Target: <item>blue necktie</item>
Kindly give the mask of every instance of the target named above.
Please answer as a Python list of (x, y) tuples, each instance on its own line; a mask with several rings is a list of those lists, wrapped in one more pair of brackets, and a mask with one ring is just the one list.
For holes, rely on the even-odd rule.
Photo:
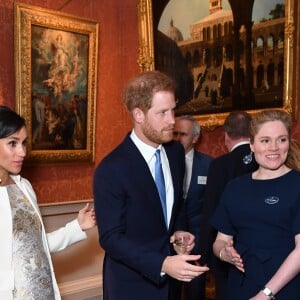
[(156, 160), (155, 165), (155, 181), (159, 194), (163, 211), (165, 222), (168, 228), (167, 214), (166, 201), (166, 194), (164, 177), (162, 167), (160, 154), (160, 150), (158, 148), (155, 153)]

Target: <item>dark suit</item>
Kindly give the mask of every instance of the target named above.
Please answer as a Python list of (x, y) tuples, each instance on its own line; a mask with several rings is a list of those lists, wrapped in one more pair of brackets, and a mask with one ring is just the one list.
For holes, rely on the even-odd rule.
[(104, 159), (95, 170), (94, 184), (95, 209), (101, 245), (106, 252), (104, 260), (103, 271), (104, 300), (172, 300), (178, 298), (178, 293), (172, 294), (173, 289), (170, 289), (170, 282), (174, 283), (167, 275), (160, 276), (162, 264), (166, 257), (172, 254), (172, 246), (169, 242), (170, 235), (177, 229), (184, 229), (184, 218), (179, 212), (183, 213), (182, 204), (182, 194), (183, 178), (185, 169), (184, 152), (183, 148), (178, 142), (173, 142), (163, 145), (168, 158), (174, 189), (174, 201), (169, 230), (166, 227), (159, 197), (152, 175), (146, 162), (128, 134), (123, 142)]
[(222, 262), (217, 258), (214, 255), (212, 251), (212, 246), (218, 232), (210, 225), (209, 221), (215, 210), (218, 204), (226, 184), (232, 179), (246, 173), (252, 172), (258, 168), (257, 164), (253, 157), (252, 162), (247, 164), (243, 163), (243, 158), (251, 152), (249, 144), (244, 144), (239, 146), (232, 151), (224, 155), (213, 160), (209, 168), (206, 188), (203, 205), (203, 224), (201, 228), (201, 237), (200, 252), (203, 256), (203, 262), (208, 264), (210, 266), (215, 277), (217, 297), (216, 300), (221, 300), (225, 294), (224, 289), (226, 285), (228, 268), (227, 267), (227, 263)]
[[(200, 228), (202, 221), (202, 211), (204, 191), (206, 186), (206, 180), (209, 166), (212, 160), (211, 157), (202, 153), (195, 151), (192, 164), (192, 170), (191, 179), (189, 187), (185, 201), (185, 205), (187, 216), (188, 231), (195, 235), (195, 246), (192, 253), (195, 254), (199, 254), (200, 252), (199, 242), (200, 238)], [(184, 283), (185, 297), (186, 300), (205, 300), (205, 274), (202, 275), (194, 279), (189, 283)]]

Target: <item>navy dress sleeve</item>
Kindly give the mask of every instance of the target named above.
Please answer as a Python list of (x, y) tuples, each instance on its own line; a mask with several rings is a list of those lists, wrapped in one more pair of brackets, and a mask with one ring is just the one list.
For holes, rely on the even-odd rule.
[(233, 188), (231, 183), (228, 183), (225, 188), (220, 201), (217, 207), (215, 212), (212, 217), (210, 221), (212, 226), (217, 230), (227, 235), (233, 236), (237, 233), (236, 232), (235, 228), (230, 219), (229, 210), (229, 203), (231, 198), (233, 194), (232, 190)]

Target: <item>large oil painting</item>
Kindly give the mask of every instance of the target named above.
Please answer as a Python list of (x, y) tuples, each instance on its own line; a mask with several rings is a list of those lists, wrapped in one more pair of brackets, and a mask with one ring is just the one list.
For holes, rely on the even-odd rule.
[(16, 46), (15, 50), (16, 56), (16, 80), (17, 107), (19, 112), (25, 117), (29, 133), (29, 160), (43, 162), (62, 162), (83, 161), (92, 162), (94, 158), (94, 120), (96, 89), (96, 72), (98, 24), (95, 22), (31, 6), (16, 4), (15, 9)]
[(241, 109), (251, 112), (272, 107), (287, 109), (295, 116), (296, 106), (295, 102), (296, 91), (289, 89), (298, 71), (293, 64), (297, 57), (296, 54), (299, 49), (299, 39), (295, 27), (297, 21), (299, 8), (296, 0), (249, 0), (245, 1), (233, 0), (172, 0), (168, 1), (148, 0), (139, 0), (140, 50), (139, 64), (142, 71), (154, 69), (160, 70), (172, 76), (176, 83), (177, 115), (186, 114), (191, 114), (197, 117), (206, 128), (214, 128), (222, 123), (229, 111)]

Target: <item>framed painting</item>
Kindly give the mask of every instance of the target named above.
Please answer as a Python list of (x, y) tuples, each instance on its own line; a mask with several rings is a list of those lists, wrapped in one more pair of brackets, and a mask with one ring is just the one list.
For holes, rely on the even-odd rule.
[(48, 163), (69, 162), (94, 162), (94, 147), (97, 63), (98, 51), (98, 23), (94, 21), (77, 17), (59, 12), (48, 10), (38, 7), (16, 3), (14, 7), (15, 51), (16, 109), (26, 120), (28, 135), (28, 162)]
[(138, 63), (141, 71), (156, 69), (166, 73), (173, 77), (176, 84), (176, 115), (193, 114), (203, 127), (210, 130), (222, 125), (229, 112), (233, 110), (245, 110), (251, 113), (268, 108), (277, 108), (289, 111), (295, 119), (297, 112), (297, 100), (299, 96), (296, 80), (299, 76), (299, 29), (300, 6), (296, 0), (206, 0), (192, 1), (170, 0), (138, 0), (139, 40), (139, 54)]

